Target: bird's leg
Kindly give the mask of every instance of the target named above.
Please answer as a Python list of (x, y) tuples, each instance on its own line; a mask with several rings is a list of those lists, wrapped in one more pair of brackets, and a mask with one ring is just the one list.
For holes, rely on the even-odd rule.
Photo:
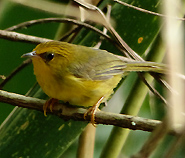
[(58, 103), (58, 99), (50, 98), (50, 99), (46, 101), (43, 107), (44, 115), (47, 116), (46, 111), (47, 113), (48, 106), (49, 108), (52, 113), (54, 104)]
[(86, 115), (87, 117), (88, 113), (91, 113), (91, 121), (92, 125), (96, 127), (95, 122), (95, 114), (97, 110), (100, 110), (98, 109), (101, 103), (104, 98), (104, 96), (100, 98), (96, 104), (95, 104), (86, 111), (84, 115), (84, 119), (86, 119)]

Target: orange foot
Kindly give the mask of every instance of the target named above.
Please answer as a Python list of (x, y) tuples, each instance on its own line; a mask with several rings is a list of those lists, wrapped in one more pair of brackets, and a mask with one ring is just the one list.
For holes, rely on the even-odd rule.
[(95, 118), (95, 114), (98, 109), (99, 111), (99, 106), (104, 98), (105, 97), (101, 97), (96, 104), (91, 107), (86, 111), (84, 115), (84, 118), (85, 120), (89, 112), (91, 115), (91, 122), (94, 127), (96, 127), (95, 123), (96, 125)]
[(46, 101), (43, 107), (44, 115), (47, 116), (46, 111), (47, 113), (48, 106), (51, 112), (53, 111), (53, 107), (55, 103), (58, 103), (58, 99), (50, 98), (50, 99)]

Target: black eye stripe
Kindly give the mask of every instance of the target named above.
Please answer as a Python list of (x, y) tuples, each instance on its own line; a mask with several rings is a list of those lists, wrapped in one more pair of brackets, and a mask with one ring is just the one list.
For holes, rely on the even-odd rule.
[(50, 52), (47, 52), (40, 54), (41, 59), (42, 58), (47, 62), (51, 61), (54, 57), (56, 55), (54, 53)]

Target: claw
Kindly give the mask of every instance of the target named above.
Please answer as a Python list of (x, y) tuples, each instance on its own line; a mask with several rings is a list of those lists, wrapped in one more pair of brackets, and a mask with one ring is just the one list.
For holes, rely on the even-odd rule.
[(86, 120), (87, 115), (90, 113), (91, 115), (91, 122), (94, 127), (96, 127), (95, 116), (95, 114), (98, 108), (96, 108), (90, 107), (84, 114), (84, 119)]
[(54, 104), (58, 102), (58, 100), (53, 98), (51, 98), (45, 102), (44, 107), (43, 105), (44, 116), (47, 116), (46, 111), (47, 113), (48, 106), (50, 110), (52, 112), (53, 112), (53, 108)]
[(104, 98), (104, 96), (100, 98), (97, 103), (88, 109), (84, 114), (84, 118), (86, 121), (86, 118), (89, 112), (91, 115), (91, 122), (94, 127), (96, 127), (95, 116), (96, 111), (99, 110), (99, 106)]

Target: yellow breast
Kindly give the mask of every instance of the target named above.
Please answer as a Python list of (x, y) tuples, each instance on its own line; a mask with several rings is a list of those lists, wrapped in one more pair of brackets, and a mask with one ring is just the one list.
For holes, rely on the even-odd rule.
[(33, 57), (34, 73), (35, 75), (39, 84), (43, 90), (49, 97), (64, 101), (69, 103), (73, 105), (86, 106), (92, 106), (103, 96), (105, 97), (104, 101), (106, 101), (111, 94), (112, 94), (113, 90), (119, 82), (121, 78), (121, 75), (117, 75), (107, 80), (101, 80), (97, 81), (84, 79), (82, 78), (78, 78), (70, 74), (66, 74), (63, 78), (58, 79), (53, 73), (49, 67), (40, 60), (36, 58), (34, 59)]

